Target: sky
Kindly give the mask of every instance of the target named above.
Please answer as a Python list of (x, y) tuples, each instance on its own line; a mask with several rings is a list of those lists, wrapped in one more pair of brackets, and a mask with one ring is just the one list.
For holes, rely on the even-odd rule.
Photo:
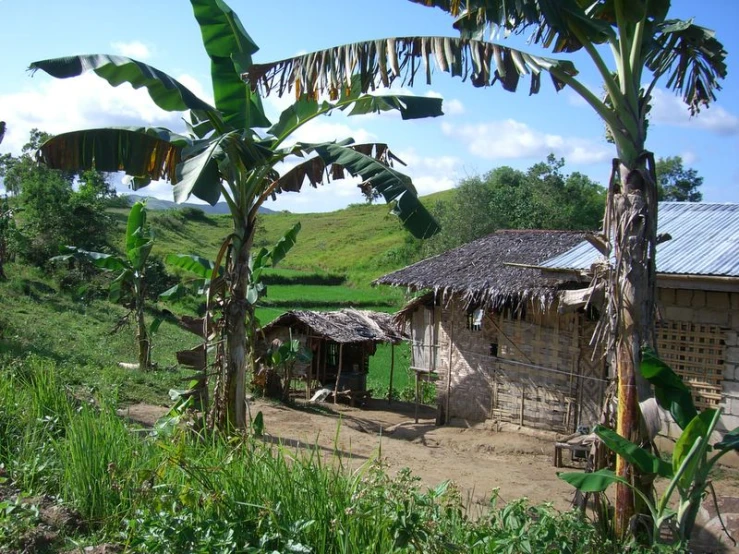
[[(185, 0), (64, 0), (0, 0), (0, 53), (0, 118), (9, 126), (0, 153), (19, 154), (33, 127), (55, 134), (80, 129), (119, 125), (163, 126), (182, 132), (182, 114), (158, 109), (143, 90), (136, 91), (126, 84), (114, 88), (93, 74), (59, 81), (42, 73), (30, 74), (26, 68), (33, 61), (70, 55), (100, 53), (121, 54), (143, 61), (174, 76), (200, 97), (212, 101), (209, 64), (189, 2)], [(479, 89), (436, 70), (430, 87), (421, 82), (402, 92), (443, 97), (444, 117), (403, 122), (397, 113), (348, 117), (340, 114), (315, 120), (301, 129), (295, 140), (315, 142), (353, 137), (357, 142), (387, 142), (394, 153), (408, 165), (401, 170), (411, 176), (420, 195), (453, 188), (460, 180), (505, 165), (524, 170), (552, 153), (565, 159), (565, 172), (582, 172), (605, 186), (615, 148), (605, 140), (603, 123), (589, 106), (568, 88), (556, 93), (547, 78), (542, 80), (541, 94), (528, 96), (528, 81), (521, 81), (518, 92), (512, 94), (497, 86)], [(739, 0), (673, 0), (671, 17), (695, 18), (696, 23), (714, 30), (728, 52), (728, 74), (715, 104), (692, 119), (681, 99), (661, 86), (655, 90), (647, 147), (658, 157), (679, 156), (704, 179), (702, 190), (706, 202), (739, 202), (739, 82), (733, 68), (739, 42), (735, 27), (739, 17)], [(254, 56), (256, 62), (267, 62), (331, 46), (368, 39), (415, 35), (457, 35), (447, 14), (402, 0), (269, 0), (227, 0), (261, 50)], [(345, 180), (296, 193), (286, 193), (264, 205), (270, 209), (297, 212), (327, 212), (363, 201), (355, 181)], [(578, 53), (571, 58), (580, 71), (580, 80), (595, 92), (601, 91), (600, 81), (589, 59)], [(268, 97), (264, 104), (273, 120), (291, 101), (290, 97)], [(171, 185), (157, 182), (139, 192), (172, 200)], [(519, 39), (504, 43), (537, 52)], [(115, 183), (120, 192), (128, 191), (117, 176)]]

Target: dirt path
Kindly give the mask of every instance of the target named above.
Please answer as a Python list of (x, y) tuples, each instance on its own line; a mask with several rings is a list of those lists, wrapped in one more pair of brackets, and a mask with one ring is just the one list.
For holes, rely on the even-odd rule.
[[(412, 404), (396, 402), (389, 406), (385, 401), (373, 400), (363, 409), (341, 405), (325, 404), (297, 409), (261, 400), (251, 402), (252, 414), (263, 411), (267, 439), (297, 449), (318, 445), (328, 459), (338, 455), (353, 469), (381, 454), (391, 473), (408, 466), (430, 488), (445, 480), (453, 480), (471, 502), (485, 505), (493, 488), (498, 488), (501, 500), (508, 501), (525, 496), (535, 503), (550, 502), (559, 510), (569, 509), (574, 489), (557, 478), (552, 462), (554, 436), (545, 438), (514, 431), (497, 431), (476, 427), (434, 426), (435, 411), (427, 407), (420, 410), (418, 424), (414, 423), (414, 408)], [(133, 420), (149, 425), (166, 412), (165, 408), (135, 404), (124, 412)], [(731, 480), (726, 483), (732, 489), (723, 493), (739, 493)], [(565, 465), (570, 458), (564, 453)]]

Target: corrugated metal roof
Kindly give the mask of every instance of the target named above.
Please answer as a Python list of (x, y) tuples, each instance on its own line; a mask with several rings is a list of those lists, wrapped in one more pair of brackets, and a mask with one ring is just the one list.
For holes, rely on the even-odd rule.
[[(657, 246), (657, 273), (739, 277), (739, 204), (671, 202), (663, 202), (659, 204), (658, 225), (658, 232), (671, 234), (671, 239)], [(583, 242), (572, 249), (541, 264), (542, 267), (561, 269), (588, 269), (599, 257), (597, 252), (588, 242)]]

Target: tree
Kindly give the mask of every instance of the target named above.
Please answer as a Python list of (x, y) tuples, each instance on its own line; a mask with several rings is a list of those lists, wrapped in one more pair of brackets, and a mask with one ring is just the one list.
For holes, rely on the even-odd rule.
[(136, 326), (136, 339), (138, 347), (138, 357), (139, 369), (145, 370), (151, 368), (151, 336), (162, 321), (155, 320), (148, 330), (145, 322), (146, 274), (147, 262), (153, 246), (153, 236), (147, 223), (145, 202), (136, 202), (131, 208), (127, 221), (125, 236), (125, 257), (98, 252), (93, 252), (71, 246), (66, 247), (67, 254), (52, 258), (55, 262), (76, 258), (88, 261), (98, 268), (108, 271), (120, 272), (110, 285), (108, 298), (113, 302), (118, 302), (125, 296), (130, 296), (132, 303), (131, 311), (134, 315)]
[[(500, 83), (506, 91), (516, 91), (521, 75), (530, 75), (529, 94), (540, 93), (543, 74), (549, 74), (556, 91), (568, 86), (586, 102), (604, 122), (617, 150), (611, 171), (603, 232), (603, 258), (617, 260), (606, 273), (608, 298), (601, 324), (606, 330), (607, 348), (615, 354), (619, 401), (617, 432), (627, 439), (640, 443), (638, 398), (651, 394), (649, 384), (640, 377), (641, 345), (654, 343), (656, 225), (657, 221), (657, 186), (654, 157), (646, 148), (647, 118), (654, 88), (663, 79), (667, 87), (681, 95), (692, 114), (713, 102), (726, 72), (726, 52), (714, 33), (687, 20), (668, 19), (670, 0), (516, 0), (410, 0), (428, 7), (437, 7), (453, 16), (462, 38), (436, 37), (410, 37), (355, 43), (261, 65), (252, 65), (246, 75), (253, 88), (280, 94), (295, 88), (316, 96), (357, 75), (364, 90), (398, 81), (411, 86), (420, 70), (430, 84), (434, 60), (438, 69), (469, 80), (476, 88)], [(582, 51), (589, 57), (604, 84), (605, 98), (591, 91), (577, 77), (578, 71), (571, 61), (535, 55), (483, 40), (487, 31), (492, 36), (508, 36), (530, 31), (530, 42), (558, 54)], [(616, 497), (616, 532), (624, 534), (635, 508), (633, 492), (627, 487), (619, 484)], [(640, 479), (621, 456), (617, 460), (617, 474), (629, 481)]]
[(423, 249), (425, 255), (436, 254), (486, 235), (500, 229), (575, 229), (592, 230), (597, 229), (601, 221), (605, 190), (586, 176), (576, 172), (568, 175), (563, 173), (564, 161), (550, 154), (545, 162), (536, 163), (525, 172), (507, 166), (499, 167), (481, 176), (473, 176), (462, 180), (454, 190), (452, 197), (432, 210), (442, 228), (441, 232), (426, 242)]
[(703, 178), (698, 175), (695, 169), (685, 169), (683, 166), (683, 159), (679, 156), (662, 158), (657, 161), (656, 168), (656, 175), (658, 191), (658, 200), (663, 201), (701, 202), (702, 198), (702, 194), (698, 189), (703, 185)]
[[(303, 95), (272, 124), (265, 115), (260, 96), (243, 82), (240, 75), (250, 69), (257, 48), (237, 17), (223, 0), (190, 0), (210, 59), (215, 107), (202, 100), (176, 80), (156, 68), (130, 58), (105, 55), (78, 56), (33, 62), (31, 70), (42, 70), (58, 78), (74, 77), (91, 70), (115, 86), (126, 81), (136, 88), (145, 87), (155, 104), (168, 111), (191, 111), (186, 136), (160, 128), (126, 128), (86, 130), (59, 135), (42, 145), (39, 155), (48, 167), (73, 170), (94, 168), (100, 171), (123, 171), (132, 176), (134, 190), (156, 179), (166, 179), (174, 185), (174, 199), (180, 203), (192, 194), (214, 205), (223, 195), (229, 207), (234, 229), (222, 244), (215, 263), (213, 278), (221, 267), (225, 268), (223, 279), (210, 279), (225, 288), (219, 306), (218, 333), (227, 350), (221, 359), (212, 415), (215, 424), (243, 428), (246, 424), (245, 377), (247, 366), (252, 367), (254, 311), (250, 259), (258, 209), (265, 200), (282, 192), (298, 192), (306, 179), (313, 187), (331, 177), (357, 176), (395, 205), (393, 211), (416, 237), (430, 236), (439, 229), (419, 200), (410, 178), (391, 168), (394, 157), (385, 144), (354, 144), (351, 139), (333, 143), (284, 145), (295, 131), (310, 120), (336, 109), (347, 110), (349, 115), (398, 110), (404, 119), (441, 115), (441, 100), (408, 96), (373, 96), (364, 93), (358, 79), (342, 81), (325, 101), (313, 95)], [(280, 176), (275, 166), (292, 155), (306, 159)]]
[[(104, 210), (104, 200), (110, 197), (114, 192), (106, 175), (93, 171), (88, 171), (78, 174), (72, 171), (59, 171), (37, 164), (35, 154), (41, 144), (50, 139), (51, 135), (34, 128), (19, 157), (4, 153), (0, 158), (0, 177), (3, 177), (6, 190), (17, 197), (17, 203), (23, 210), (19, 232), (24, 238), (20, 253), (28, 260), (40, 266), (44, 264), (64, 246), (74, 244), (82, 248), (97, 249), (104, 247), (109, 219)], [(79, 184), (75, 191), (75, 183)]]

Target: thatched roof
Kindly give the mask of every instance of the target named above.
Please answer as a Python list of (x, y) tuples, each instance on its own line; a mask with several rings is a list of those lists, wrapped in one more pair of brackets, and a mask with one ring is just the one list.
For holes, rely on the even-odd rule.
[(404, 335), (393, 322), (392, 315), (387, 313), (348, 309), (339, 311), (327, 312), (301, 311), (288, 311), (263, 327), (262, 331), (266, 336), (272, 330), (279, 328), (294, 328), (301, 325), (307, 327), (311, 334), (339, 343), (383, 342), (398, 343), (405, 339)]
[(495, 307), (510, 301), (537, 300), (548, 305), (554, 298), (556, 291), (567, 284), (571, 277), (543, 275), (539, 270), (505, 265), (507, 263), (534, 265), (565, 252), (583, 240), (585, 232), (536, 230), (504, 230), (489, 235), (457, 248), (427, 259), (379, 278), (374, 283), (407, 287), (412, 290), (430, 289), (437, 295), (461, 294), (466, 303), (487, 304)]

